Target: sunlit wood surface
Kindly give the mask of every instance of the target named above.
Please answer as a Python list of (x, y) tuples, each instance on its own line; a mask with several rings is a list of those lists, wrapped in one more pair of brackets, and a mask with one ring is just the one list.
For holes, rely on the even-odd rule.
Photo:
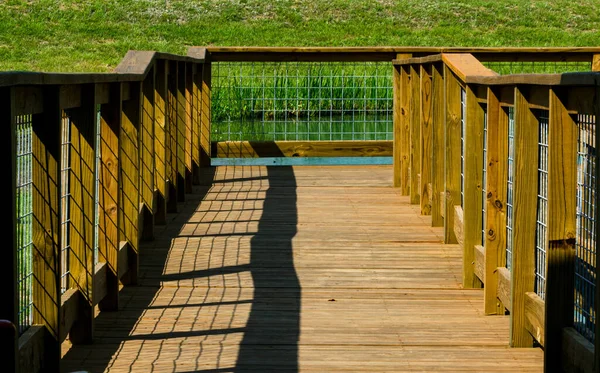
[(120, 312), (98, 314), (93, 345), (72, 347), (64, 343), (63, 371), (116, 372), (178, 372), (301, 371), (305, 372), (360, 371), (402, 372), (407, 371), (542, 372), (544, 355), (539, 348), (508, 348), (509, 317), (483, 315), (483, 290), (461, 289), (461, 254), (458, 245), (442, 245), (443, 228), (432, 228), (429, 216), (420, 216), (420, 205), (409, 205), (409, 198), (392, 187), (392, 166), (219, 167), (206, 170), (201, 184), (179, 204), (179, 212), (168, 215), (167, 226), (156, 226), (155, 241), (141, 243), (139, 286), (126, 287), (120, 292)]

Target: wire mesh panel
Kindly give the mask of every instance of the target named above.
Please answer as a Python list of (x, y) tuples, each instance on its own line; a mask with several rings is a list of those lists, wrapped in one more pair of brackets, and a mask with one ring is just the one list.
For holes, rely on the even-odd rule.
[(535, 283), (535, 291), (541, 299), (545, 299), (546, 256), (548, 242), (547, 235), (548, 213), (548, 123), (548, 111), (538, 111), (537, 115), (539, 124), (538, 147), (538, 187), (537, 204), (536, 227)]
[(460, 178), (461, 182), (461, 190), (460, 188), (461, 196), (461, 206), (464, 206), (464, 173), (465, 169), (464, 165), (465, 159), (465, 145), (466, 123), (466, 91), (463, 89), (461, 89), (461, 135), (460, 139), (461, 145), (461, 174)]
[(511, 74), (521, 74), (544, 73), (548, 74), (574, 72), (591, 71), (591, 61), (586, 62), (578, 61), (505, 61), (501, 62), (483, 62), (482, 64), (492, 70), (502, 75)]
[(61, 268), (60, 280), (61, 284), (61, 293), (64, 293), (69, 287), (69, 256), (71, 247), (70, 240), (70, 205), (69, 182), (71, 169), (70, 164), (71, 138), (70, 139), (71, 127), (71, 121), (64, 110), (62, 114), (61, 139), (61, 250), (60, 254)]
[(576, 225), (577, 229), (576, 242), (575, 275), (575, 309), (574, 328), (592, 343), (595, 339), (595, 325), (596, 321), (595, 300), (596, 275), (595, 230), (595, 205), (594, 201), (596, 180), (595, 169), (596, 157), (595, 124), (595, 117), (591, 115), (578, 115), (577, 120), (579, 132), (578, 140), (577, 213)]
[(392, 72), (389, 62), (217, 62), (212, 64), (212, 141), (270, 140), (389, 140), (393, 139), (392, 118), (393, 105)]
[(514, 189), (513, 191), (514, 179), (514, 155), (515, 151), (514, 138), (515, 131), (514, 112), (514, 107), (510, 107), (508, 111), (508, 157), (507, 166), (508, 170), (507, 185), (506, 214), (506, 266), (510, 271), (512, 263), (513, 239), (513, 218), (514, 214), (513, 207), (513, 197)]
[(32, 193), (32, 119), (31, 115), (16, 116), (16, 147), (17, 151), (16, 158), (16, 203), (17, 225), (17, 277), (18, 311), (18, 325), (20, 335), (32, 324), (33, 300), (33, 267), (32, 250), (33, 246), (32, 225), (33, 212)]
[(485, 246), (486, 234), (486, 214), (487, 192), (486, 188), (487, 180), (487, 141), (488, 137), (487, 124), (487, 109), (488, 108), (484, 107), (483, 135), (483, 150), (482, 173), (482, 183), (481, 181), (482, 189), (482, 233), (481, 244)]

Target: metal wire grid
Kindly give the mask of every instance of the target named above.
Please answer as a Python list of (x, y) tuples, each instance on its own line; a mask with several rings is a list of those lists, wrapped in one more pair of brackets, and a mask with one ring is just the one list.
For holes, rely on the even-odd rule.
[(515, 130), (514, 111), (514, 107), (510, 107), (508, 110), (508, 156), (507, 165), (508, 169), (507, 188), (506, 213), (506, 267), (510, 270), (512, 266), (513, 236), (513, 213), (514, 215), (513, 202), (514, 168), (514, 159), (515, 151), (514, 138)]
[(513, 74), (548, 73), (546, 74), (573, 72), (578, 72), (591, 71), (591, 62), (579, 62), (557, 61), (508, 61), (506, 62), (482, 62), (483, 65), (502, 75)]
[(464, 205), (464, 174), (465, 166), (464, 168), (465, 156), (465, 146), (466, 120), (466, 91), (463, 89), (461, 89), (461, 135), (460, 139), (461, 143), (461, 175), (460, 173), (461, 180), (461, 187), (460, 191), (461, 195), (461, 207), (465, 206)]
[(33, 217), (32, 188), (32, 115), (27, 115), (15, 116), (16, 126), (16, 201), (17, 227), (17, 291), (19, 303), (18, 308), (18, 329), (20, 335), (31, 326), (33, 317), (33, 248), (32, 221)]
[(70, 198), (71, 200), (69, 184), (71, 170), (70, 163), (71, 140), (70, 136), (71, 130), (71, 120), (67, 114), (63, 109), (62, 114), (61, 139), (61, 218), (61, 249), (60, 253), (61, 271), (60, 277), (61, 289), (62, 294), (69, 288), (69, 259), (71, 247), (70, 240)]
[(385, 62), (218, 62), (213, 64), (212, 87), (212, 136), (215, 141), (268, 140), (388, 140), (393, 138), (392, 117), (393, 106), (392, 73), (389, 63)]
[(486, 189), (487, 177), (487, 142), (488, 138), (487, 119), (487, 109), (488, 108), (484, 107), (483, 135), (483, 150), (482, 173), (482, 179), (481, 183), (482, 187), (482, 231), (481, 244), (485, 246), (486, 234), (486, 213), (487, 193)]
[(591, 115), (577, 115), (577, 123), (579, 131), (578, 144), (577, 200), (576, 239), (575, 278), (574, 328), (582, 335), (594, 344), (595, 337), (595, 325), (596, 321), (595, 300), (596, 275), (595, 228), (595, 197), (596, 175), (595, 171), (596, 155), (595, 127), (596, 123), (595, 117)]
[(535, 282), (535, 291), (541, 299), (545, 299), (546, 256), (548, 242), (547, 237), (548, 209), (548, 145), (548, 130), (549, 126), (548, 111), (544, 110), (540, 110), (537, 114), (539, 124), (538, 147), (538, 186), (537, 205), (536, 228)]

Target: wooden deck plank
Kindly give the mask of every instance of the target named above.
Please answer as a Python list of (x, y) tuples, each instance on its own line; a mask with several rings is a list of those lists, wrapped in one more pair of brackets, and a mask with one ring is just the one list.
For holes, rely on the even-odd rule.
[(123, 288), (120, 294), (121, 311), (98, 313), (94, 344), (86, 346), (64, 344), (63, 371), (83, 369), (93, 372), (188, 372), (291, 371), (312, 372), (403, 371), (418, 372), (445, 371), (542, 372), (543, 354), (539, 348), (517, 349), (508, 348), (509, 321), (506, 316), (484, 316), (482, 290), (462, 288), (462, 253), (459, 245), (443, 245), (442, 228), (431, 228), (431, 217), (420, 215), (420, 208), (391, 186), (392, 166), (258, 167), (219, 167), (213, 170), (214, 184), (196, 187), (178, 208), (179, 214), (167, 214), (167, 226), (156, 226), (154, 241), (141, 244), (139, 286)]

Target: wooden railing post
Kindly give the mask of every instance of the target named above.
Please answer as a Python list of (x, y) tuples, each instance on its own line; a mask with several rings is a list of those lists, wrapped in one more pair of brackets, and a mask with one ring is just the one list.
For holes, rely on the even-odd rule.
[(433, 156), (432, 152), (433, 130), (433, 99), (432, 94), (433, 92), (432, 65), (420, 65), (420, 105), (419, 110), (420, 128), (421, 132), (420, 137), (421, 141), (420, 148), (421, 152), (420, 159), (420, 198), (421, 214), (426, 215), (431, 215), (432, 207), (432, 160)]
[(192, 63), (181, 63), (183, 70), (180, 74), (183, 82), (184, 104), (185, 119), (183, 136), (184, 134), (185, 176), (185, 193), (192, 193), (193, 177), (195, 165), (193, 154), (193, 132), (192, 108), (193, 108), (192, 102), (193, 78)]
[(200, 174), (201, 133), (201, 119), (202, 99), (201, 94), (202, 90), (201, 69), (201, 65), (197, 64), (190, 64), (191, 74), (191, 87), (190, 94), (191, 106), (192, 134), (191, 143), (192, 141), (192, 183), (195, 185), (199, 185), (201, 181)]
[(140, 223), (140, 239), (148, 241), (154, 239), (154, 213), (155, 209), (154, 202), (155, 179), (154, 175), (155, 171), (154, 127), (155, 117), (154, 103), (155, 97), (155, 68), (152, 67), (142, 82), (141, 105), (140, 144), (139, 143), (140, 163), (140, 216), (142, 221)]
[[(33, 209), (32, 214), (33, 260), (33, 324), (44, 325), (47, 331), (44, 346), (44, 357), (42, 365), (49, 371), (59, 371), (60, 362), (59, 321), (59, 309), (61, 300), (60, 283), (61, 268), (60, 263), (60, 244), (61, 240), (60, 223), (60, 198), (61, 194), (60, 173), (61, 143), (60, 139), (61, 129), (61, 112), (59, 104), (59, 90), (57, 86), (47, 86), (42, 89), (43, 105), (43, 112), (34, 115), (32, 125), (32, 189)], [(26, 102), (18, 103), (27, 106)]]
[(126, 250), (127, 264), (127, 270), (123, 269), (125, 276), (121, 278), (122, 284), (137, 284), (139, 239), (140, 191), (139, 181), (140, 168), (139, 141), (141, 122), (141, 83), (133, 82), (124, 85), (121, 119), (121, 128), (119, 141), (120, 149), (120, 171), (121, 193), (119, 204), (121, 208), (122, 217), (119, 221), (120, 225), (119, 250)]
[(404, 64), (403, 66), (399, 66), (400, 72), (399, 102), (400, 128), (400, 143), (401, 153), (400, 158), (401, 162), (400, 177), (401, 182), (400, 186), (402, 195), (406, 196), (410, 196), (411, 175), (410, 163), (411, 147), (410, 114), (411, 91), (410, 80), (410, 68)]
[(576, 221), (577, 168), (576, 164), (578, 135), (577, 126), (560, 97), (560, 93), (555, 89), (549, 89), (549, 114), (548, 153), (549, 157), (548, 172), (548, 214), (546, 266), (544, 361), (547, 371), (551, 371), (551, 367), (562, 367), (562, 328), (572, 326), (573, 318)]
[(420, 204), (420, 182), (421, 160), (421, 133), (420, 110), (421, 106), (420, 101), (421, 96), (420, 91), (420, 76), (418, 66), (412, 65), (407, 66), (407, 73), (409, 74), (410, 94), (409, 114), (410, 142), (410, 187), (410, 204)]
[(504, 314), (505, 307), (498, 298), (497, 280), (497, 268), (506, 266), (506, 205), (508, 170), (507, 164), (508, 154), (508, 117), (505, 111), (500, 105), (499, 94), (498, 90), (490, 87), (487, 91), (487, 125), (488, 137), (486, 167), (486, 225), (485, 230), (484, 301), (485, 314)]
[(99, 301), (98, 306), (101, 311), (118, 311), (119, 275), (118, 260), (120, 244), (119, 245), (121, 221), (123, 217), (120, 190), (121, 181), (120, 160), (121, 153), (120, 149), (122, 100), (122, 83), (111, 83), (108, 87), (108, 99), (100, 105), (100, 151), (101, 157), (100, 164), (99, 191), (99, 210), (98, 251), (99, 261), (107, 264), (106, 279), (106, 295)]
[(154, 126), (154, 161), (155, 167), (154, 171), (155, 179), (155, 200), (154, 218), (155, 224), (166, 224), (167, 207), (166, 202), (169, 189), (166, 164), (166, 160), (168, 147), (168, 135), (167, 94), (167, 62), (164, 60), (157, 60), (155, 66), (155, 81), (154, 104), (155, 121)]
[(177, 202), (184, 202), (187, 189), (186, 179), (188, 179), (188, 162), (186, 148), (187, 144), (186, 137), (187, 126), (186, 99), (186, 66), (184, 62), (177, 62), (175, 75), (176, 87), (176, 145), (176, 154)]
[(444, 97), (445, 93), (445, 85), (443, 73), (444, 69), (442, 64), (432, 64), (432, 128), (432, 158), (431, 163), (432, 207), (431, 211), (432, 219), (432, 226), (437, 227), (445, 226), (443, 217), (445, 210), (444, 204), (445, 198), (441, 198), (442, 194), (445, 194), (445, 101)]
[[(405, 157), (407, 149), (402, 148), (406, 142), (403, 118), (403, 110), (405, 110), (402, 99), (402, 75), (403, 67), (399, 65), (393, 65), (392, 70), (393, 74), (392, 78), (393, 88), (393, 132), (394, 136), (393, 151), (393, 186), (401, 188), (401, 194), (407, 195), (405, 192), (406, 186), (405, 164), (409, 160)], [(398, 54), (396, 59), (403, 59), (410, 58), (412, 55), (402, 54)]]
[[(11, 177), (9, 199), (6, 203), (11, 206), (6, 211), (8, 218), (1, 221), (5, 222), (5, 248), (0, 266), (0, 282), (3, 287), (3, 299), (0, 303), (0, 320), (5, 320), (11, 323), (13, 328), (19, 327), (18, 312), (19, 302), (17, 288), (17, 241), (16, 237), (17, 227), (16, 190), (17, 186), (16, 179), (17, 171), (16, 156), (17, 152), (16, 141), (16, 125), (14, 115), (14, 103), (13, 88), (1, 88), (0, 93), (0, 122), (4, 129), (2, 138), (5, 138), (5, 160), (9, 159), (9, 167), (8, 172)], [(17, 368), (18, 336), (17, 330), (8, 330), (3, 328), (1, 333), (0, 344), (5, 347), (0, 354), (5, 369), (9, 372), (15, 372)]]
[(68, 255), (68, 259), (69, 289), (79, 289), (79, 294), (74, 301), (78, 304), (72, 321), (68, 318), (62, 319), (64, 329), (60, 335), (65, 335), (68, 331), (72, 344), (91, 343), (93, 336), (94, 315), (92, 302), (93, 282), (95, 266), (94, 249), (95, 237), (95, 207), (96, 185), (95, 177), (96, 163), (96, 124), (97, 114), (96, 109), (95, 84), (88, 84), (80, 86), (61, 86), (61, 106), (68, 120), (63, 120), (63, 130), (69, 134), (64, 151), (68, 152), (67, 164), (60, 167), (68, 173), (65, 178), (67, 185), (62, 187), (68, 199), (68, 204), (63, 210), (66, 214), (66, 224), (68, 241), (65, 245), (70, 248), (61, 255)]
[[(212, 78), (212, 67), (210, 61), (206, 60), (201, 66), (201, 88), (200, 131), (201, 136), (200, 143), (201, 147), (200, 160), (200, 167), (206, 167), (210, 166), (211, 148), (211, 100)], [(205, 58), (209, 59), (209, 54), (207, 54)]]
[(463, 287), (468, 288), (479, 288), (482, 284), (481, 280), (475, 274), (475, 245), (481, 245), (482, 239), (482, 188), (483, 166), (483, 132), (485, 113), (479, 102), (473, 86), (467, 85), (466, 90), (466, 121), (464, 137), (464, 158), (463, 173), (464, 177), (463, 194)]
[(600, 71), (600, 54), (594, 54), (592, 57), (591, 71)]
[(167, 65), (167, 141), (166, 154), (166, 172), (168, 183), (167, 206), (167, 211), (172, 213), (177, 212), (178, 192), (178, 173), (177, 156), (178, 152), (177, 137), (178, 130), (177, 107), (177, 62), (168, 60)]
[(511, 313), (510, 346), (515, 347), (531, 347), (533, 343), (533, 338), (526, 328), (525, 293), (534, 291), (535, 271), (535, 254), (536, 220), (538, 185), (538, 121), (529, 107), (526, 88), (522, 87), (515, 87), (515, 135), (514, 142), (515, 146), (514, 171), (514, 212), (513, 245), (511, 272)]
[[(595, 227), (595, 238), (600, 237), (600, 209), (600, 193), (597, 192), (600, 190), (600, 178), (597, 176), (600, 175), (600, 162), (596, 161), (595, 166), (596, 184), (593, 186), (596, 192), (593, 198), (594, 207), (596, 205), (594, 220), (596, 222)], [(596, 122), (594, 135), (596, 139), (600, 139), (600, 84), (597, 83), (595, 89), (595, 99), (593, 103)], [(598, 322), (598, 318), (596, 318), (595, 331), (594, 368), (596, 372), (600, 372), (600, 322)], [(600, 294), (600, 285), (597, 280), (595, 288), (596, 307), (595, 305), (596, 316), (599, 312)], [(595, 251), (595, 264), (600, 263), (600, 240), (596, 239), (593, 247)], [(596, 66), (598, 67), (596, 71), (600, 71), (600, 55), (595, 55), (595, 59), (599, 62)]]
[(449, 244), (458, 242), (454, 229), (454, 206), (461, 204), (461, 126), (461, 87), (457, 79), (447, 65), (444, 70), (445, 92), (445, 171), (444, 229), (444, 242)]

